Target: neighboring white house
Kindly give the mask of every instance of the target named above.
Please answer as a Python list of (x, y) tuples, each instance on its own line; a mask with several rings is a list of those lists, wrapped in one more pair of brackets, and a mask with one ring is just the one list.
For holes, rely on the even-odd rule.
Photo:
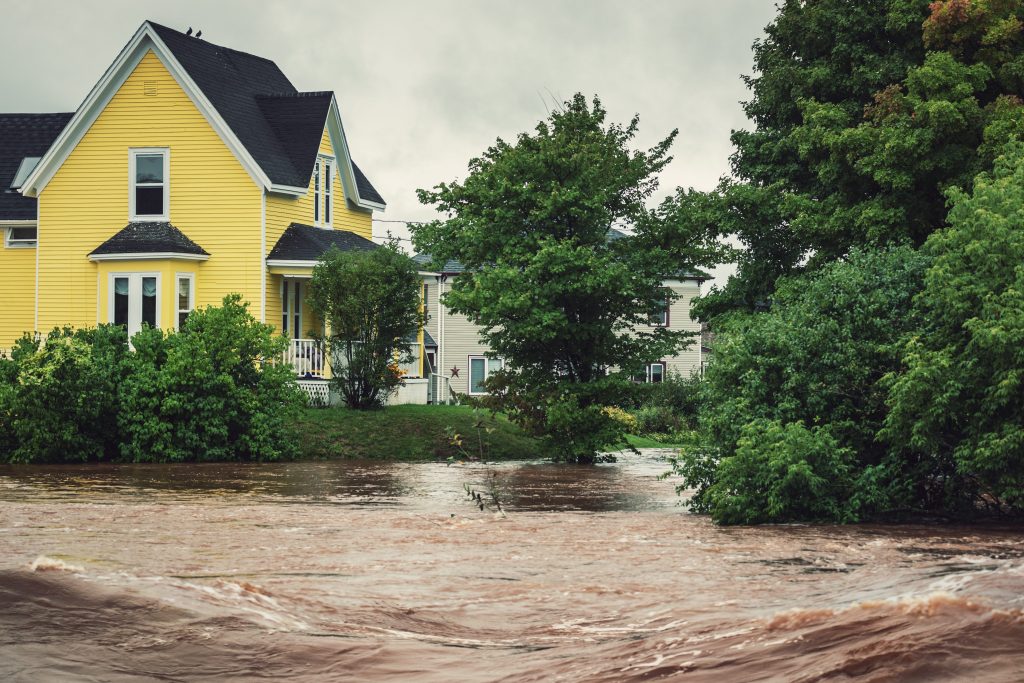
[[(501, 368), (503, 359), (489, 357), (490, 348), (480, 340), (479, 327), (462, 315), (453, 313), (444, 306), (442, 296), (451, 288), (453, 281), (465, 272), (464, 266), (456, 261), (448, 261), (438, 270), (430, 270), (432, 261), (428, 255), (418, 255), (413, 258), (423, 269), (425, 324), (425, 374), (434, 376), (430, 401), (442, 400), (452, 394), (484, 395), (483, 382), (491, 372)], [(664, 286), (675, 294), (675, 298), (654, 322), (674, 330), (684, 330), (696, 333), (690, 344), (675, 355), (663, 358), (649, 365), (638, 381), (660, 382), (670, 373), (688, 376), (701, 371), (702, 355), (699, 322), (690, 318), (691, 303), (700, 293), (701, 284), (710, 277), (697, 273), (684, 273), (675, 278), (665, 280)], [(640, 329), (652, 330), (654, 325)]]

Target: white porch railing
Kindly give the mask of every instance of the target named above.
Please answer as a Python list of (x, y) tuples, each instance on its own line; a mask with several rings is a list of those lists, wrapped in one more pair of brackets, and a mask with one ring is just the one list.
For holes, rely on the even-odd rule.
[(299, 377), (315, 377), (320, 378), (324, 377), (324, 359), (323, 346), (318, 340), (308, 339), (292, 339), (283, 356), (284, 362), (291, 364)]

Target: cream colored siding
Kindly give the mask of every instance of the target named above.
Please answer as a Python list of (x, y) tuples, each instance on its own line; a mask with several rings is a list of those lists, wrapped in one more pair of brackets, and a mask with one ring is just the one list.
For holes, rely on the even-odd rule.
[[(669, 280), (664, 283), (666, 287), (672, 290), (677, 296), (669, 307), (669, 329), (690, 331), (694, 334), (687, 346), (675, 355), (661, 359), (665, 362), (667, 372), (687, 377), (700, 371), (700, 322), (691, 319), (690, 315), (692, 300), (700, 294), (700, 283), (695, 280)], [(652, 330), (651, 326), (640, 326), (637, 330)]]

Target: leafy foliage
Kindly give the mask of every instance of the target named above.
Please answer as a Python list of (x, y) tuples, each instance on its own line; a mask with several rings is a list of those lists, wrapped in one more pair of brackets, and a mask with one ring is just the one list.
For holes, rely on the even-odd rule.
[[(447, 219), (413, 227), (415, 246), (440, 261), (456, 259), (468, 267), (445, 296), (448, 307), (480, 326), (482, 340), (506, 362), (498, 395), (515, 420), (564, 444), (566, 458), (589, 461), (604, 442), (591, 437), (618, 429), (600, 409), (604, 402), (584, 386), (604, 379), (613, 365), (631, 371), (673, 352), (689, 339), (685, 332), (661, 328), (635, 334), (664, 300), (663, 278), (722, 257), (701, 195), (682, 191), (653, 210), (645, 205), (657, 186), (657, 174), (671, 159), (668, 153), (675, 131), (647, 152), (629, 149), (639, 127), (636, 116), (627, 126), (606, 123), (606, 112), (597, 98), (590, 104), (579, 94), (511, 144), (500, 139), (481, 156), (470, 161), (468, 178), (419, 191), (420, 201), (446, 213)], [(611, 228), (631, 225), (633, 236), (617, 239)]]
[[(701, 385), (701, 445), (686, 452), (678, 465), (685, 487), (698, 489), (691, 506), (700, 512), (717, 512), (723, 487), (741, 496), (745, 484), (760, 489), (775, 483), (747, 478), (719, 485), (723, 478), (747, 470), (730, 464), (752, 432), (777, 434), (777, 448), (785, 449), (785, 444), (825, 443), (830, 438), (838, 448), (857, 457), (850, 465), (855, 484), (832, 507), (831, 519), (846, 520), (863, 513), (878, 512), (906, 505), (904, 481), (929, 475), (927, 470), (908, 473), (904, 461), (893, 457), (887, 445), (875, 439), (886, 416), (886, 392), (879, 380), (899, 368), (899, 340), (916, 327), (912, 311), (913, 296), (919, 291), (928, 259), (906, 246), (882, 251), (854, 251), (849, 259), (829, 265), (817, 275), (794, 278), (781, 284), (771, 311), (756, 315), (736, 314), (719, 328), (712, 362)], [(746, 521), (781, 521), (788, 517), (773, 517), (764, 509), (752, 509)], [(745, 445), (746, 458), (761, 457), (753, 444)], [(783, 476), (783, 471), (770, 468), (757, 476)], [(728, 521), (740, 521), (737, 511), (729, 512)], [(823, 473), (817, 464), (811, 470)], [(877, 476), (879, 467), (887, 476)]]
[(16, 345), (11, 359), (3, 362), (3, 386), (0, 390), (0, 433), (6, 433), (6, 438), (0, 437), (0, 444), (6, 447), (6, 459), (11, 462), (30, 462), (95, 461), (114, 457), (117, 449), (116, 433), (109, 426), (116, 423), (118, 414), (117, 389), (121, 376), (121, 364), (127, 352), (127, 336), (120, 327), (104, 326), (90, 330), (54, 329), (44, 340), (25, 335)]
[(924, 289), (917, 301), (917, 316), (925, 322), (908, 341), (903, 351), (906, 371), (890, 377), (891, 389), (885, 435), (892, 441), (903, 445), (912, 456), (944, 465), (943, 493), (950, 499), (947, 505), (968, 504), (978, 497), (996, 508), (1024, 508), (1024, 242), (1024, 146), (1018, 143), (1009, 147), (992, 172), (979, 178), (971, 194), (953, 191), (949, 227), (932, 235), (923, 249), (935, 260), (926, 275)]
[(222, 305), (192, 312), (181, 332), (168, 334), (147, 327), (132, 339), (136, 352), (126, 357), (124, 377), (119, 393), (121, 406), (119, 421), (122, 459), (136, 462), (153, 462), (241, 460), (273, 460), (295, 452), (288, 428), (303, 401), (289, 367), (272, 363), (281, 356), (286, 340), (272, 335), (272, 328), (253, 319), (237, 294), (225, 298)]
[(419, 327), (421, 282), (415, 264), (392, 243), (371, 251), (331, 251), (315, 266), (309, 292), (309, 306), (328, 326), (328, 348), (334, 383), (350, 408), (364, 409), (380, 407), (401, 382), (395, 363), (410, 359), (411, 340)]
[(81, 330), (55, 330), (39, 342), (28, 336), (18, 342), (10, 359), (0, 359), (0, 459), (12, 462), (55, 462), (112, 460), (147, 462), (277, 458), (293, 452), (288, 427), (303, 401), (289, 368), (267, 363), (280, 357), (283, 340), (271, 336), (272, 329), (253, 320), (237, 294), (226, 298), (222, 306), (192, 312), (182, 331), (166, 333), (146, 327), (131, 340), (135, 351), (130, 353), (127, 334), (120, 325)]

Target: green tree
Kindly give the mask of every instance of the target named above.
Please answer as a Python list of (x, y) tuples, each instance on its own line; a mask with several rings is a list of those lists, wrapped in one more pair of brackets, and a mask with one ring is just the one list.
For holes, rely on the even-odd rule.
[[(883, 376), (900, 368), (900, 338), (917, 328), (912, 305), (929, 259), (907, 246), (879, 251), (854, 251), (849, 258), (826, 266), (815, 276), (804, 275), (781, 281), (771, 310), (757, 315), (738, 313), (721, 319), (713, 358), (701, 386), (700, 443), (685, 452), (676, 469), (684, 478), (683, 488), (697, 489), (690, 503), (695, 511), (712, 513), (721, 523), (785, 521), (802, 517), (843, 521), (926, 502), (925, 492), (913, 489), (936, 474), (930, 464), (908, 463), (877, 437), (888, 412)], [(808, 506), (808, 491), (829, 492), (818, 507)]]
[(365, 409), (381, 407), (401, 381), (396, 365), (411, 358), (411, 341), (421, 322), (420, 305), (421, 280), (414, 262), (392, 243), (380, 248), (366, 251), (331, 251), (315, 266), (309, 290), (309, 303), (312, 309), (328, 326), (327, 345), (334, 383), (350, 408)]
[(1024, 74), (1021, 26), (1024, 7), (1018, 0), (870, 0), (853, 4), (845, 0), (787, 1), (754, 49), (757, 76), (746, 79), (753, 96), (744, 107), (755, 129), (734, 132), (733, 177), (721, 185), (723, 234), (736, 234), (743, 245), (738, 273), (723, 290), (706, 297), (698, 310), (705, 318), (734, 308), (752, 309), (771, 298), (778, 277), (816, 268), (843, 256), (853, 247), (908, 243), (918, 246), (945, 221), (947, 190), (968, 188), (976, 173), (988, 169), (1001, 146), (1024, 131), (1024, 110), (1019, 95)]
[(926, 274), (924, 290), (917, 299), (918, 317), (925, 322), (908, 341), (902, 353), (907, 371), (892, 376), (885, 435), (892, 441), (903, 445), (908, 455), (944, 464), (943, 490), (949, 507), (974, 506), (979, 500), (997, 509), (1024, 509), (1024, 265), (1024, 145), (1015, 142), (999, 160), (993, 173), (979, 176), (972, 193), (953, 191), (949, 227), (933, 234), (923, 248), (935, 261)]
[[(447, 305), (481, 327), (481, 338), (507, 365), (493, 388), (500, 405), (519, 423), (550, 438), (568, 460), (589, 461), (618, 429), (601, 409), (612, 387), (606, 376), (614, 365), (629, 370), (673, 352), (688, 340), (685, 333), (663, 328), (635, 335), (633, 328), (646, 322), (664, 300), (663, 278), (720, 256), (721, 249), (712, 236), (703, 197), (682, 191), (653, 210), (646, 205), (657, 187), (657, 175), (672, 158), (667, 154), (676, 132), (645, 152), (629, 148), (639, 126), (636, 116), (626, 126), (606, 123), (606, 112), (596, 97), (591, 105), (578, 93), (528, 133), (520, 134), (512, 144), (501, 139), (469, 163), (469, 175), (461, 182), (441, 183), (432, 190), (419, 190), (420, 201), (438, 208), (447, 218), (413, 227), (415, 247), (439, 260), (456, 259), (466, 265), (466, 274), (457, 278), (446, 296)], [(629, 226), (634, 234), (624, 239), (609, 231), (618, 226)]]

